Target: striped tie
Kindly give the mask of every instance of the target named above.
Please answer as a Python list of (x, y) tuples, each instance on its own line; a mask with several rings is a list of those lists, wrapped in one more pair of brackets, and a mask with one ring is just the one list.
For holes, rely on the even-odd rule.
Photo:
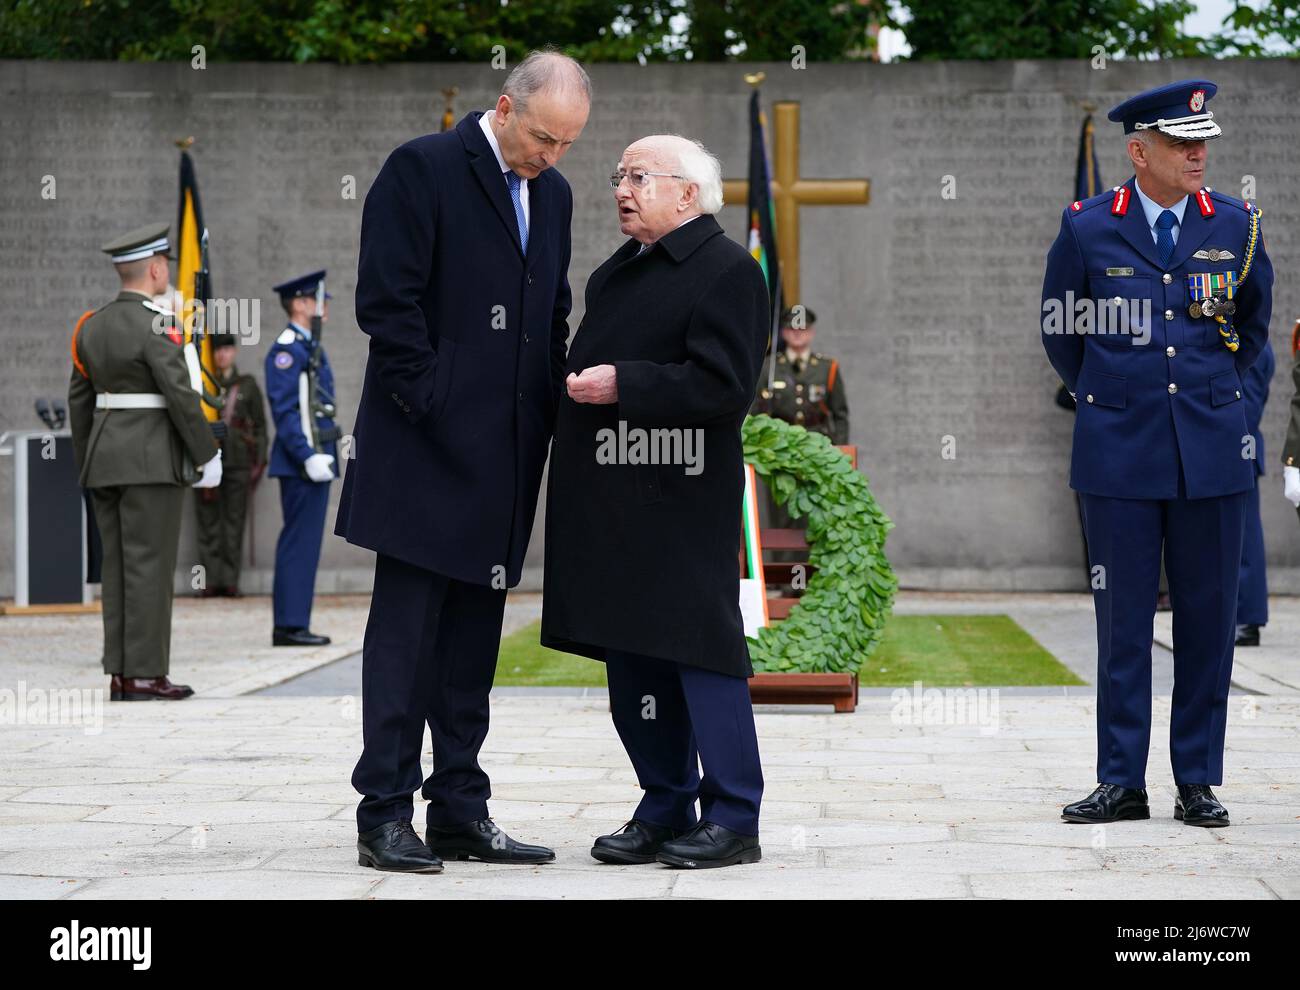
[(528, 228), (521, 199), (521, 178), (510, 169), (505, 173), (520, 235), (521, 250), (526, 254), (528, 242)]

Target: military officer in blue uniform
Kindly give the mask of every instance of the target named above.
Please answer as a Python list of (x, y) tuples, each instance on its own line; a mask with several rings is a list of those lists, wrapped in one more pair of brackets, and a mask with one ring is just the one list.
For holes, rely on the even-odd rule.
[(1145, 777), (1151, 721), (1151, 645), (1162, 556), (1172, 599), (1175, 646), (1170, 748), (1176, 795), (1174, 817), (1194, 826), (1228, 826), (1229, 815), (1210, 788), (1220, 784), (1245, 513), (1256, 479), (1242, 382), (1267, 341), (1273, 276), (1255, 206), (1204, 187), (1207, 141), (1222, 133), (1208, 105), (1216, 84), (1198, 79), (1169, 84), (1137, 95), (1112, 109), (1108, 119), (1123, 124), (1135, 176), (1114, 190), (1067, 206), (1047, 261), (1043, 292), (1042, 340), (1054, 369), (1077, 401), (1070, 483), (1082, 498), (1098, 632), (1097, 723), (1097, 787), (1087, 798), (1062, 809), (1065, 821), (1088, 823), (1150, 818)]
[(329, 638), (310, 631), (311, 607), (331, 482), (337, 475), (337, 439), (340, 433), (334, 422), (334, 379), (320, 337), (320, 326), (327, 316), (329, 294), (324, 291), (324, 269), (273, 286), (288, 316), (288, 325), (271, 346), (266, 358), (266, 390), (276, 431), (268, 472), (280, 482), (283, 527), (277, 542), (273, 594), (273, 646), (316, 646), (330, 643)]
[(1271, 344), (1266, 342), (1265, 348), (1243, 378), (1248, 429), (1253, 439), (1256, 484), (1247, 501), (1238, 595), (1237, 624), (1235, 645), (1239, 647), (1260, 646), (1260, 629), (1268, 623), (1268, 596), (1264, 536), (1260, 511), (1260, 479), (1265, 475), (1264, 460), (1264, 444), (1260, 426), (1276, 365), (1275, 357)]

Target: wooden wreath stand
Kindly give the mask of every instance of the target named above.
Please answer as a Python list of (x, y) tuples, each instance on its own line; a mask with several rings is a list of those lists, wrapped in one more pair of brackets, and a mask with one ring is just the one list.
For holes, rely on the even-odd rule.
[[(797, 673), (763, 672), (754, 674), (749, 681), (751, 699), (754, 704), (832, 704), (836, 713), (855, 711), (858, 698), (858, 678), (856, 673)], [(792, 582), (795, 567), (802, 567), (805, 578), (810, 579), (815, 569), (807, 562), (809, 548), (803, 529), (760, 529), (760, 546), (762, 551), (793, 551), (802, 553), (803, 560), (783, 561), (762, 561), (762, 578), (765, 588), (781, 589)], [(774, 622), (787, 618), (803, 593), (799, 590), (792, 596), (767, 597), (768, 617)], [(838, 449), (846, 454), (855, 470), (857, 466), (857, 449), (855, 445), (837, 445)], [(753, 577), (761, 575), (748, 575), (743, 551), (741, 557), (742, 575)]]

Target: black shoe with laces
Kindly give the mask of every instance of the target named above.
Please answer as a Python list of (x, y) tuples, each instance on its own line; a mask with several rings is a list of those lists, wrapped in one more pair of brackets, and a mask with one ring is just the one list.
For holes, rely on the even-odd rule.
[(385, 871), (421, 873), (440, 873), (443, 869), (442, 861), (422, 842), (409, 821), (392, 821), (371, 830), (359, 833), (357, 844), (359, 865)]

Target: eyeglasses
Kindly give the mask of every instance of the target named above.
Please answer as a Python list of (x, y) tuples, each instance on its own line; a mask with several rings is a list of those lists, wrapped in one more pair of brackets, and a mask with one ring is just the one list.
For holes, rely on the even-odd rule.
[(611, 174), (609, 178), (611, 188), (617, 189), (624, 178), (627, 178), (631, 187), (639, 189), (645, 188), (649, 183), (649, 177), (653, 176), (668, 177), (686, 180), (685, 176), (672, 173), (652, 172), (634, 168), (631, 172), (618, 170)]

